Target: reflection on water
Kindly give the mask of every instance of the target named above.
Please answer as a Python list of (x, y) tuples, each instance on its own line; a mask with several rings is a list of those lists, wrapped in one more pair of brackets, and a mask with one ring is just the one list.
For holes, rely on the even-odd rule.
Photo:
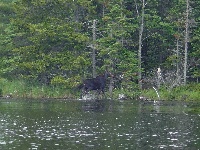
[(97, 150), (108, 149), (188, 149), (198, 149), (200, 146), (200, 134), (199, 130), (200, 118), (199, 114), (194, 114), (188, 113), (189, 105), (180, 103), (170, 102), (161, 102), (157, 103), (149, 102), (137, 102), (133, 100), (121, 101), (102, 100), (90, 101), (82, 101), (50, 100), (32, 100), (0, 100), (0, 149), (51, 149), (93, 149)]

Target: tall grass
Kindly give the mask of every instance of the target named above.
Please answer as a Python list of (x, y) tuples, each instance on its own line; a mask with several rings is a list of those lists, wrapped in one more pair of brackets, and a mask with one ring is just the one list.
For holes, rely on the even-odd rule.
[[(59, 85), (60, 86), (54, 86), (40, 85), (39, 83), (33, 82), (35, 83), (26, 82), (22, 80), (9, 80), (2, 78), (0, 78), (0, 96), (6, 97), (25, 98), (66, 98), (71, 99), (78, 98), (79, 96), (78, 91), (74, 91), (73, 89), (68, 89), (63, 86)], [(187, 84), (189, 85), (176, 87), (171, 90), (170, 91), (164, 88), (162, 88), (158, 90), (160, 97), (161, 100), (175, 100), (196, 101), (200, 101), (200, 84)], [(158, 99), (157, 95), (154, 89), (152, 88), (150, 89), (141, 91), (141, 93), (140, 94), (138, 90), (131, 91), (123, 90), (114, 90), (113, 95), (113, 99), (118, 98), (119, 94), (124, 94), (129, 98), (137, 97), (137, 95), (140, 95), (145, 97), (149, 99), (156, 100)]]
[(1, 96), (6, 97), (11, 97), (30, 98), (74, 98), (75, 96), (71, 93), (69, 89), (66, 89), (62, 87), (54, 86), (41, 85), (37, 83), (29, 83), (22, 80), (13, 80), (11, 81), (6, 79), (0, 78), (0, 91), (2, 91)]
[[(194, 83), (183, 86), (176, 87), (169, 91), (169, 90), (162, 88), (159, 90), (160, 98), (163, 100), (177, 100), (194, 101), (200, 101), (200, 84), (192, 84)], [(142, 95), (150, 99), (157, 99), (157, 97), (156, 93), (153, 89), (150, 89), (142, 91)]]

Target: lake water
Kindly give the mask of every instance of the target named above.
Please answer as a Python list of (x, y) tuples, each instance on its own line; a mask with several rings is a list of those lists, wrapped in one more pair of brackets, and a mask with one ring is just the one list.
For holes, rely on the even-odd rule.
[(16, 100), (0, 99), (0, 149), (5, 150), (13, 149), (20, 150), (51, 150), (49, 149), (56, 150), (107, 150), (105, 149), (116, 150), (135, 149), (134, 150), (177, 149), (196, 150), (200, 148), (200, 115), (191, 111), (195, 104), (183, 102), (144, 102), (133, 100), (120, 101), (116, 100), (92, 100), (88, 101), (72, 100)]

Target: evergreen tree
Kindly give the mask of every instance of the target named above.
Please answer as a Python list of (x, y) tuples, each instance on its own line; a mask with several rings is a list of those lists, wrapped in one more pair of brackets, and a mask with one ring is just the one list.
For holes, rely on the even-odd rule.
[(191, 57), (191, 61), (189, 70), (193, 78), (196, 78), (196, 81), (199, 82), (200, 74), (200, 46), (199, 42), (200, 38), (200, 28), (198, 24), (199, 24), (200, 20), (200, 11), (199, 13), (200, 7), (200, 2), (197, 0), (193, 0), (191, 3), (191, 7), (193, 8), (192, 12), (192, 16), (193, 16), (191, 20), (190, 21), (190, 25), (192, 25), (193, 32), (191, 34), (191, 41), (192, 49), (190, 50), (190, 54), (189, 56)]
[(65, 82), (69, 87), (81, 78), (79, 73), (81, 70), (86, 68), (88, 64), (88, 60), (84, 51), (88, 38), (86, 34), (82, 32), (82, 24), (81, 20), (84, 20), (84, 16), (79, 15), (78, 10), (82, 10), (86, 11), (88, 9), (86, 4), (89, 5), (88, 1), (83, 2), (65, 1), (52, 0), (48, 1), (19, 1), (15, 6), (16, 18), (12, 22), (15, 27), (15, 32), (17, 33), (14, 42), (16, 48), (12, 51), (18, 58), (15, 63), (16, 67), (16, 71), (23, 77), (41, 81), (41, 83), (47, 84), (54, 83), (61, 83)]
[(104, 8), (103, 16), (101, 20), (100, 19), (100, 24), (101, 28), (99, 29), (103, 35), (103, 36), (98, 39), (97, 42), (98, 58), (102, 63), (98, 66), (102, 68), (107, 68), (116, 74), (120, 74), (123, 75), (125, 80), (122, 83), (125, 89), (130, 90), (134, 87), (133, 78), (135, 78), (134, 74), (138, 72), (136, 55), (136, 49), (134, 49), (133, 44), (131, 37), (132, 34), (136, 31), (137, 25), (131, 15), (131, 12), (126, 9), (126, 1), (119, 0), (117, 1), (109, 1)]
[(10, 24), (10, 20), (14, 15), (14, 11), (12, 5), (12, 0), (8, 1), (1, 1), (0, 4), (0, 21), (1, 19), (0, 28), (0, 53), (1, 57), (0, 66), (0, 75), (8, 77), (9, 76), (13, 76), (10, 74), (13, 68), (9, 65), (14, 62), (14, 59), (12, 59), (13, 53), (12, 55), (12, 50), (13, 46), (12, 43), (12, 39), (14, 35), (14, 34), (12, 31), (12, 27)]
[[(101, 73), (107, 69), (112, 72), (117, 76), (124, 75), (123, 83), (120, 86), (132, 91), (135, 86), (134, 82), (137, 78), (138, 72), (142, 72), (140, 78), (145, 78), (159, 67), (163, 70), (165, 74), (169, 73), (174, 74), (175, 85), (179, 85), (183, 83), (183, 76), (198, 79), (200, 75), (199, 56), (200, 56), (199, 45), (199, 36), (200, 30), (198, 25), (199, 19), (199, 0), (191, 0), (188, 9), (188, 19), (186, 19), (187, 0), (168, 0), (164, 1), (156, 0), (135, 1), (129, 0), (97, 0), (93, 1), (87, 0), (80, 0), (76, 1), (68, 0), (6, 0), (0, 1), (0, 14), (1, 24), (0, 29), (0, 52), (1, 56), (0, 67), (0, 75), (6, 77), (22, 78), (31, 81), (39, 81), (43, 84), (64, 84), (70, 88), (74, 86), (84, 78), (92, 76), (92, 70), (94, 75)], [(188, 23), (187, 34), (186, 33), (186, 22)], [(185, 61), (185, 72), (183, 72), (184, 68)], [(143, 17), (143, 23), (140, 21)], [(94, 25), (93, 20), (95, 20), (95, 28)], [(184, 56), (188, 56), (187, 60)]]

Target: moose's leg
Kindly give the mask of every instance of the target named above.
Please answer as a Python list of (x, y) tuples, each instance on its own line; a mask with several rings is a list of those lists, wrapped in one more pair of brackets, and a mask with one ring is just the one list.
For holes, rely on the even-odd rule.
[[(98, 98), (100, 99), (105, 99), (106, 97), (104, 88), (100, 88), (98, 91)], [(100, 97), (101, 98), (99, 98), (99, 97)]]
[(105, 80), (103, 84), (102, 82), (101, 88), (100, 88), (103, 95), (103, 98), (106, 99), (105, 88)]
[(84, 83), (82, 90), (81, 88), (80, 98), (83, 99), (84, 99), (85, 95), (88, 93), (88, 89), (86, 85)]
[(95, 92), (97, 96), (97, 99), (100, 99), (100, 95), (101, 91), (100, 89), (97, 89)]
[(81, 90), (80, 95), (80, 99), (83, 99), (84, 93), (84, 86)]
[(102, 91), (104, 99), (106, 99), (107, 98), (105, 92), (104, 88), (103, 87)]

